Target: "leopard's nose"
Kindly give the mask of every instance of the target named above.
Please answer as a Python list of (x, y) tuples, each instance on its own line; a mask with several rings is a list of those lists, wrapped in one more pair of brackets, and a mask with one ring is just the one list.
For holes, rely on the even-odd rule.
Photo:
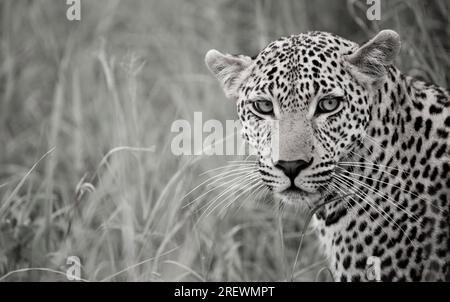
[(280, 160), (274, 165), (279, 169), (283, 171), (283, 172), (291, 181), (293, 184), (295, 179), (301, 171), (305, 169), (311, 165), (313, 160), (307, 161), (303, 160), (287, 161)]

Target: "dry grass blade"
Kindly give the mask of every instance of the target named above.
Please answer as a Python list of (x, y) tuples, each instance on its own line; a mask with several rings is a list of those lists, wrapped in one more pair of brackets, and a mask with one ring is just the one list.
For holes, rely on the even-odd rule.
[(106, 277), (99, 281), (102, 282), (106, 282), (112, 280), (118, 276), (128, 271), (136, 268), (150, 262), (154, 261), (160, 257), (169, 255), (179, 249), (179, 247), (176, 247), (155, 257), (153, 257), (146, 259), (142, 261), (117, 272), (112, 275)]
[(353, 194), (349, 194), (345, 196), (339, 196), (335, 198), (332, 198), (316, 206), (311, 210), (309, 212), (305, 220), (303, 228), (300, 237), (299, 245), (298, 246), (296, 256), (292, 268), (290, 281), (292, 282), (294, 281), (295, 271), (298, 262), (301, 260), (300, 255), (301, 250), (306, 232), (313, 217), (315, 213), (328, 204), (344, 199), (348, 196), (350, 196)]
[(36, 168), (40, 163), (42, 161), (50, 154), (56, 149), (52, 148), (39, 159), (28, 171), (22, 178), (20, 181), (11, 193), (7, 199), (3, 202), (1, 207), (0, 208), (0, 220), (3, 215), (4, 215), (6, 210), (10, 204), (13, 199), (17, 194), (24, 184), (29, 176)]
[[(63, 276), (67, 279), (67, 272), (64, 272), (55, 270), (48, 268), (25, 268), (23, 269), (19, 269), (9, 272), (6, 274), (0, 277), (0, 282), (4, 282), (5, 281), (10, 277), (16, 274), (30, 272), (48, 272), (56, 274)], [(87, 282), (91, 281), (81, 278), (75, 281)]]

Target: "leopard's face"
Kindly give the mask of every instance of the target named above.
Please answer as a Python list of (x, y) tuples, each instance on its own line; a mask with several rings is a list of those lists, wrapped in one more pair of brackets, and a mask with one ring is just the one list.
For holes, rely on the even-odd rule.
[(373, 88), (363, 76), (364, 81), (360, 81), (348, 60), (359, 47), (354, 43), (327, 33), (314, 32), (281, 39), (272, 43), (253, 59), (246, 57), (229, 55), (220, 62), (211, 59), (219, 53), (214, 51), (207, 56), (207, 64), (221, 81), (227, 95), (237, 101), (238, 114), (243, 126), (243, 136), (259, 155), (258, 168), (261, 178), (267, 187), (281, 197), (284, 202), (311, 205), (317, 201), (326, 190), (337, 164), (349, 155), (364, 135), (370, 119)]

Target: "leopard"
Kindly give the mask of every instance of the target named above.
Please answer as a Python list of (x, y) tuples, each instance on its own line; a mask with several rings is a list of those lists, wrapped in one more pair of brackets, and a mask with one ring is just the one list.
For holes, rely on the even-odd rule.
[(283, 37), (271, 43), (255, 56), (228, 54), (212, 49), (207, 52), (205, 58), (206, 65), (218, 81), (226, 97), (235, 103), (245, 141), (256, 151), (255, 170), (265, 187), (272, 193), (274, 203), (311, 210), (317, 207), (313, 217), (319, 248), (326, 258), (334, 281), (347, 282), (381, 281), (386, 282), (450, 281), (450, 90), (401, 72), (394, 63), (401, 54), (402, 42), (399, 34), (393, 30), (385, 29), (375, 34), (366, 42), (360, 44), (328, 32), (312, 31)]

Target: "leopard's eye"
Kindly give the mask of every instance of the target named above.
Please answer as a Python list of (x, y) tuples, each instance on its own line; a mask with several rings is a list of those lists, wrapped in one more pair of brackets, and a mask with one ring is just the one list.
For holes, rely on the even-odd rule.
[(341, 103), (342, 99), (340, 98), (327, 98), (319, 101), (318, 106), (317, 104), (316, 114), (329, 113), (334, 111), (338, 109)]
[(262, 101), (257, 101), (253, 103), (253, 107), (255, 111), (263, 115), (269, 115), (273, 114), (273, 104), (271, 101), (265, 100), (260, 100)]

